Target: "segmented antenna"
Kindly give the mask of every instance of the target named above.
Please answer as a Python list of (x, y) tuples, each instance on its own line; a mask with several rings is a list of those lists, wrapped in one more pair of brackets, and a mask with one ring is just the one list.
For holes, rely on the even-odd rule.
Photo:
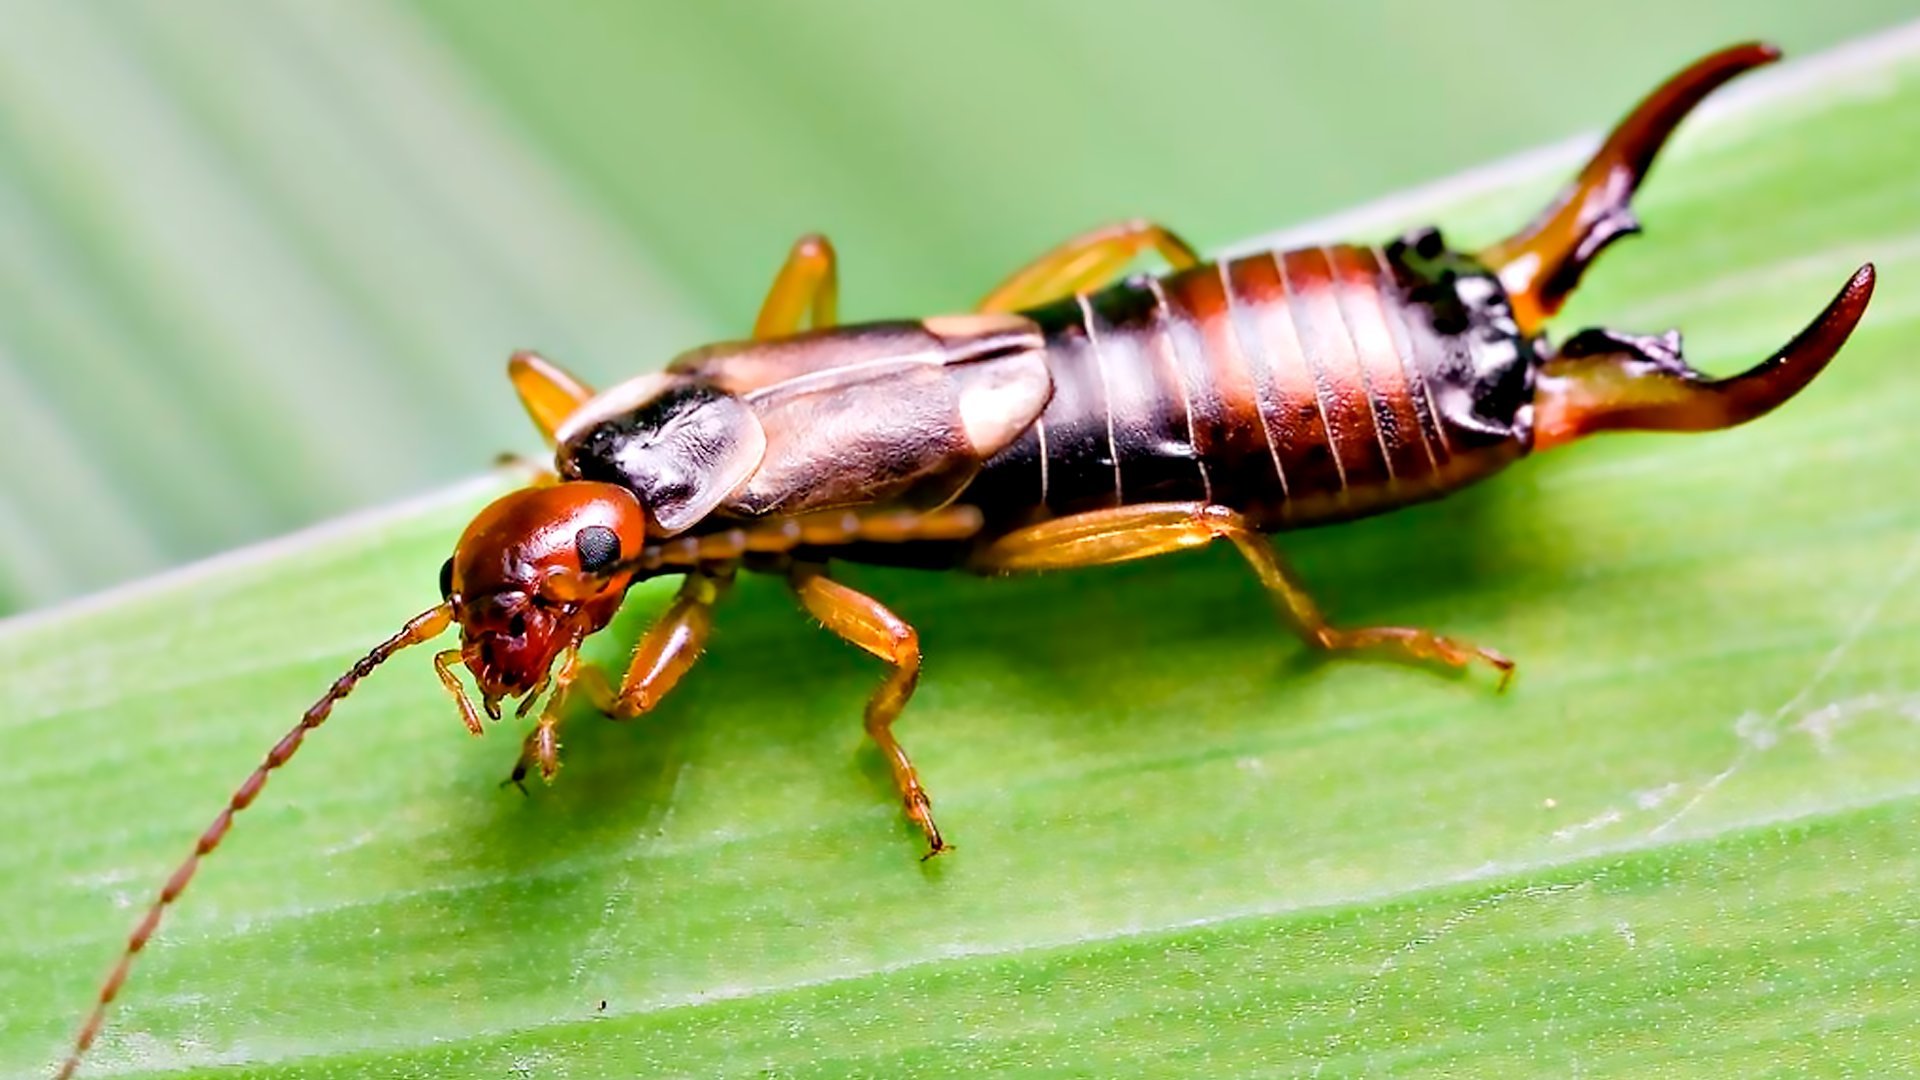
[(452, 606), (444, 603), (411, 619), (397, 634), (374, 648), (335, 681), (326, 694), (306, 710), (299, 723), (278, 741), (261, 762), (231, 796), (228, 803), (201, 835), (192, 853), (176, 868), (129, 937), (124, 950), (101, 986), (94, 1006), (76, 1037), (71, 1051), (56, 1075), (56, 1080), (69, 1080), (103, 1027), (106, 1012), (125, 982), (135, 957), (153, 937), (166, 909), (183, 893), (203, 858), (213, 851), (229, 831), (235, 814), (250, 805), (260, 793), (270, 773), (292, 759), (308, 732), (323, 724), (335, 706), (354, 686), (395, 653), (438, 636), (452, 623)]

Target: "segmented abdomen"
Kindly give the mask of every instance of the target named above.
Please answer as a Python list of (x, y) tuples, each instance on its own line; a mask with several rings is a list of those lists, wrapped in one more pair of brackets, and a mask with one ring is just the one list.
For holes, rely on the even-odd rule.
[(1027, 312), (1045, 332), (1054, 394), (1038, 423), (987, 464), (963, 497), (1003, 524), (1128, 504), (1200, 500), (1239, 509), (1270, 529), (1357, 516), (1432, 497), (1491, 471), (1525, 451), (1531, 388), (1525, 343), (1513, 332), (1504, 297), (1489, 276), (1416, 272), (1375, 247), (1343, 245), (1257, 254), (1156, 278), (1143, 277)]

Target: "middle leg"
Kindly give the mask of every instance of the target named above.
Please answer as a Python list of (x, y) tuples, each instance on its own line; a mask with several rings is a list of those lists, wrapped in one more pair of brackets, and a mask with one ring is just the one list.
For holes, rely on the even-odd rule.
[(1167, 228), (1149, 221), (1134, 219), (1090, 230), (1073, 237), (1044, 254), (1003, 281), (977, 307), (982, 313), (1009, 312), (1040, 305), (1110, 283), (1128, 264), (1151, 247), (1175, 270), (1183, 270), (1199, 264), (1199, 257), (1190, 245)]
[(753, 330), (753, 339), (764, 339), (789, 335), (799, 331), (803, 320), (810, 316), (813, 329), (827, 329), (837, 324), (837, 253), (824, 235), (811, 232), (796, 241), (764, 300)]
[(867, 703), (864, 728), (884, 755), (910, 821), (922, 829), (930, 848), (924, 858), (930, 858), (948, 849), (932, 817), (930, 799), (909, 756), (893, 734), (892, 727), (913, 692), (918, 681), (921, 658), (916, 630), (874, 599), (827, 577), (822, 567), (802, 565), (794, 569), (790, 583), (805, 609), (836, 635), (889, 664), (891, 671)]
[(974, 568), (995, 572), (1040, 571), (1131, 561), (1226, 539), (1242, 554), (1282, 613), (1309, 643), (1327, 651), (1387, 647), (1415, 658), (1462, 668), (1478, 660), (1498, 670), (1503, 689), (1514, 671), (1514, 663), (1500, 653), (1421, 629), (1402, 627), (1339, 628), (1330, 625), (1304, 585), (1280, 557), (1266, 537), (1254, 530), (1241, 514), (1226, 507), (1196, 503), (1153, 504), (1096, 511), (1053, 520), (1017, 530), (991, 543), (975, 557)]

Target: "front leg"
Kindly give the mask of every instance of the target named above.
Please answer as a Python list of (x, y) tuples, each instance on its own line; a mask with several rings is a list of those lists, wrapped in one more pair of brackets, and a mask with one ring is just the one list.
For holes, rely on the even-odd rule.
[(503, 786), (510, 784), (527, 793), (523, 782), (530, 771), (537, 767), (544, 782), (551, 783), (557, 773), (559, 744), (556, 730), (575, 695), (584, 693), (592, 700), (596, 678), (604, 685), (604, 676), (595, 667), (580, 658), (577, 644), (567, 655), (559, 671), (553, 675), (554, 688), (533, 729), (525, 739), (516, 764)]
[(730, 583), (731, 577), (696, 572), (688, 575), (668, 610), (640, 636), (619, 689), (613, 689), (603, 671), (572, 654), (555, 677), (556, 689), (523, 746), (519, 760), (507, 782), (518, 785), (536, 767), (545, 781), (551, 782), (559, 767), (557, 729), (574, 695), (584, 696), (597, 710), (617, 720), (629, 720), (653, 709), (691, 668), (706, 645), (712, 626), (712, 607)]

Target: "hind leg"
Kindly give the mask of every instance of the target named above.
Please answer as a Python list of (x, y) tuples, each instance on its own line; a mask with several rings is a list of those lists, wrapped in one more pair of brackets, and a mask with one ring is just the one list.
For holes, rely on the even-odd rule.
[(973, 568), (993, 572), (1040, 571), (1123, 562), (1207, 544), (1219, 538), (1231, 541), (1256, 573), (1275, 605), (1308, 643), (1328, 651), (1386, 648), (1412, 658), (1462, 668), (1480, 661), (1499, 671), (1501, 688), (1510, 680), (1515, 664), (1498, 652), (1421, 629), (1402, 627), (1341, 628), (1330, 625), (1306, 588), (1263, 535), (1254, 530), (1240, 514), (1225, 507), (1195, 503), (1167, 503), (1096, 511), (1046, 522), (1010, 533), (985, 547), (973, 560)]

